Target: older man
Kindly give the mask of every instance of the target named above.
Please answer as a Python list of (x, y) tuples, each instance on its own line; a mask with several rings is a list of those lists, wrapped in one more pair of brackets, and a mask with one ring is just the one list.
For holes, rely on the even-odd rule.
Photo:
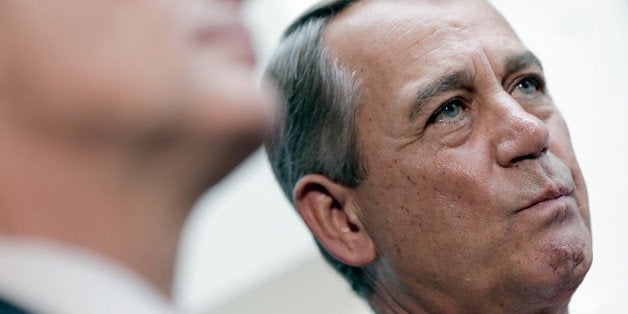
[(526, 49), (505, 20), (483, 0), (464, 1), (408, 0), (364, 0), (360, 1), (326, 1), (305, 14), (289, 28), (270, 66), (270, 77), (282, 91), (286, 104), (276, 134), (269, 146), (269, 156), (278, 180), (314, 235), (328, 261), (345, 276), (377, 313), (464, 312), (566, 312), (569, 300), (591, 265), (591, 239), (586, 187), (571, 146), (567, 127), (549, 94), (540, 61)]
[(225, 175), (261, 143), (271, 124), (273, 107), (268, 95), (258, 93), (253, 73), (254, 59), (248, 38), (239, 22), (237, 0), (151, 0), (129, 1), (92, 0), (39, 1), (0, 1), (0, 301), (0, 312), (22, 310), (43, 313), (153, 313), (171, 312), (170, 293), (179, 232), (196, 198)]

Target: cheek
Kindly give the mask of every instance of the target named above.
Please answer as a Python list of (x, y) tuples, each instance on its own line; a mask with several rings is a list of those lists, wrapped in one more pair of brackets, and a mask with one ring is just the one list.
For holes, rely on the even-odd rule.
[(82, 79), (89, 79), (89, 74), (105, 77), (110, 76), (140, 78), (136, 71), (140, 66), (145, 80), (151, 78), (148, 65), (158, 68), (168, 64), (173, 48), (181, 43), (172, 42), (177, 33), (175, 12), (168, 12), (169, 7), (164, 5), (148, 5), (141, 2), (120, 3), (104, 1), (96, 1), (64, 3), (40, 6), (37, 1), (24, 1), (25, 5), (14, 8), (11, 18), (6, 26), (13, 31), (6, 35), (10, 46), (9, 51), (13, 58), (12, 62), (19, 64), (23, 68), (44, 76), (48, 82), (53, 82), (57, 79), (78, 80), (73, 74), (83, 74)]
[(560, 113), (556, 112), (556, 113), (546, 120), (546, 125), (549, 131), (550, 137), (550, 145), (549, 149), (556, 155), (560, 158), (565, 161), (575, 161), (575, 159), (570, 137), (569, 131), (565, 121)]
[(576, 186), (574, 194), (581, 214), (586, 224), (590, 226), (590, 218), (588, 200), (588, 194), (584, 177), (576, 158), (571, 141), (568, 128), (563, 118), (560, 114), (557, 114), (548, 121), (548, 126), (550, 133), (550, 145), (549, 150), (568, 166)]
[[(419, 278), (432, 281), (432, 285), (439, 285), (448, 280), (458, 280), (466, 276), (471, 268), (486, 264), (486, 255), (493, 251), (495, 234), (503, 235), (503, 230), (495, 230), (499, 225), (494, 220), (496, 215), (492, 215), (484, 199), (477, 196), (487, 194), (478, 187), (478, 176), (456, 171), (456, 173), (440, 171), (438, 165), (432, 164), (436, 169), (396, 172), (391, 169), (385, 179), (380, 177), (382, 185), (372, 185), (363, 192), (363, 204), (368, 209), (363, 214), (366, 229), (373, 239), (380, 258), (396, 273), (405, 278)], [(452, 178), (446, 181), (443, 177)]]
[[(22, 6), (12, 7), (14, 16), (0, 24), (16, 30), (8, 34), (3, 34), (6, 44), (2, 51), (5, 62), (6, 87), (12, 101), (21, 104), (21, 110), (48, 120), (57, 117), (68, 120), (87, 119), (103, 119), (110, 115), (114, 118), (128, 114), (145, 113), (142, 105), (168, 100), (168, 94), (179, 78), (180, 58), (184, 53), (173, 48), (183, 46), (177, 41), (173, 21), (166, 10), (158, 10), (156, 6), (121, 4), (114, 5), (106, 1), (98, 2), (74, 3), (76, 7), (63, 3), (37, 7), (34, 1), (24, 1)], [(90, 113), (97, 106), (99, 112)]]
[(495, 204), (497, 198), (495, 184), (503, 184), (492, 171), (493, 164), (484, 145), (470, 145), (456, 149), (450, 148), (432, 152), (428, 149), (408, 155), (379, 159), (378, 168), (369, 168), (369, 176), (357, 190), (365, 226), (374, 241), (379, 255), (396, 273), (410, 275), (409, 278), (430, 278), (436, 286), (447, 280), (458, 281), (492, 267), (497, 269), (493, 263), (505, 260), (497, 252), (502, 252), (503, 242), (507, 236), (500, 207)]
[(476, 214), (481, 207), (481, 212), (485, 211), (493, 192), (491, 186), (494, 176), (492, 172), (492, 159), (488, 157), (488, 150), (481, 145), (466, 145), (458, 148), (445, 148), (435, 152), (431, 159), (427, 156), (420, 157), (427, 160), (417, 173), (417, 186), (422, 187), (426, 197), (431, 197), (435, 203), (451, 207), (449, 211), (457, 217), (461, 215), (467, 216)]
[[(414, 238), (428, 238), (432, 241), (455, 243), (458, 232), (466, 234), (471, 237), (485, 228), (478, 221), (487, 222), (497, 216), (491, 212), (491, 189), (489, 185), (490, 168), (485, 158), (476, 157), (486, 155), (466, 148), (459, 150), (451, 150), (402, 158), (388, 158), (384, 161), (379, 161), (377, 169), (369, 169), (368, 184), (363, 184), (363, 204), (369, 211), (363, 215), (367, 218), (374, 217), (372, 227), (377, 228), (382, 226), (388, 230), (376, 232), (376, 234), (389, 234), (401, 241)], [(397, 240), (391, 240), (392, 244)]]

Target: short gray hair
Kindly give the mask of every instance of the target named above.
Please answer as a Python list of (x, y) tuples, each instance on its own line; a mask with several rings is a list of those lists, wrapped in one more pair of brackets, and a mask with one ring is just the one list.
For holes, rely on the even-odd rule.
[[(267, 143), (268, 156), (274, 172), (284, 192), (294, 205), (292, 191), (298, 180), (305, 175), (313, 173), (322, 174), (337, 183), (350, 187), (357, 187), (366, 175), (366, 169), (360, 156), (357, 135), (356, 116), (360, 97), (359, 90), (360, 81), (355, 72), (350, 71), (337, 60), (332, 58), (324, 45), (322, 35), (325, 26), (341, 11), (359, 0), (328, 0), (321, 2), (305, 13), (288, 27), (281, 42), (268, 67), (268, 75), (278, 89), (283, 100), (282, 111), (279, 116), (273, 138)], [(334, 258), (319, 244), (320, 251), (328, 262), (347, 279), (358, 294), (365, 296), (370, 292), (363, 269), (345, 264)]]

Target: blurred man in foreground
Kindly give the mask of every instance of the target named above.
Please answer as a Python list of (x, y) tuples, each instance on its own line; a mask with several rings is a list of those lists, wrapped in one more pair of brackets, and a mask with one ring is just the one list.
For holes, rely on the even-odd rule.
[(169, 300), (179, 233), (193, 203), (204, 191), (222, 178), (261, 143), (270, 126), (273, 108), (268, 95), (259, 93), (253, 76), (254, 59), (248, 38), (238, 20), (239, 1), (184, 1), (162, 0), (119, 1), (103, 0), (32, 1), (0, 1), (0, 298), (7, 309), (47, 313), (159, 313), (173, 311)]
[(269, 156), (278, 180), (314, 235), (328, 261), (349, 280), (355, 291), (365, 298), (377, 313), (489, 313), (566, 312), (570, 298), (592, 264), (591, 239), (586, 187), (572, 149), (566, 124), (550, 97), (540, 61), (526, 49), (505, 20), (486, 1), (387, 0), (337, 1), (322, 2), (290, 26), (269, 68), (271, 78), (281, 91), (286, 103), (275, 136), (269, 144)]

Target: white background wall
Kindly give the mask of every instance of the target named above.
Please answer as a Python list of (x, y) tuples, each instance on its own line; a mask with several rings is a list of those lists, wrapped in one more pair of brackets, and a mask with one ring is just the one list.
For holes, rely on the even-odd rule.
[[(594, 265), (572, 300), (571, 313), (628, 313), (628, 33), (628, 0), (589, 0), (531, 0), (525, 1), (495, 0), (496, 5), (511, 23), (522, 39), (543, 60), (553, 97), (570, 126), (575, 149), (588, 184), (592, 217), (594, 245)], [(351, 294), (347, 285), (323, 264), (307, 230), (283, 196), (274, 180), (264, 154), (260, 151), (254, 155), (237, 171), (199, 201), (184, 234), (175, 292), (178, 302), (186, 309), (193, 312), (221, 313), (367, 313), (366, 307)], [(262, 64), (266, 61), (276, 45), (280, 33), (288, 22), (314, 1), (253, 0), (245, 6), (244, 16), (252, 31)]]

